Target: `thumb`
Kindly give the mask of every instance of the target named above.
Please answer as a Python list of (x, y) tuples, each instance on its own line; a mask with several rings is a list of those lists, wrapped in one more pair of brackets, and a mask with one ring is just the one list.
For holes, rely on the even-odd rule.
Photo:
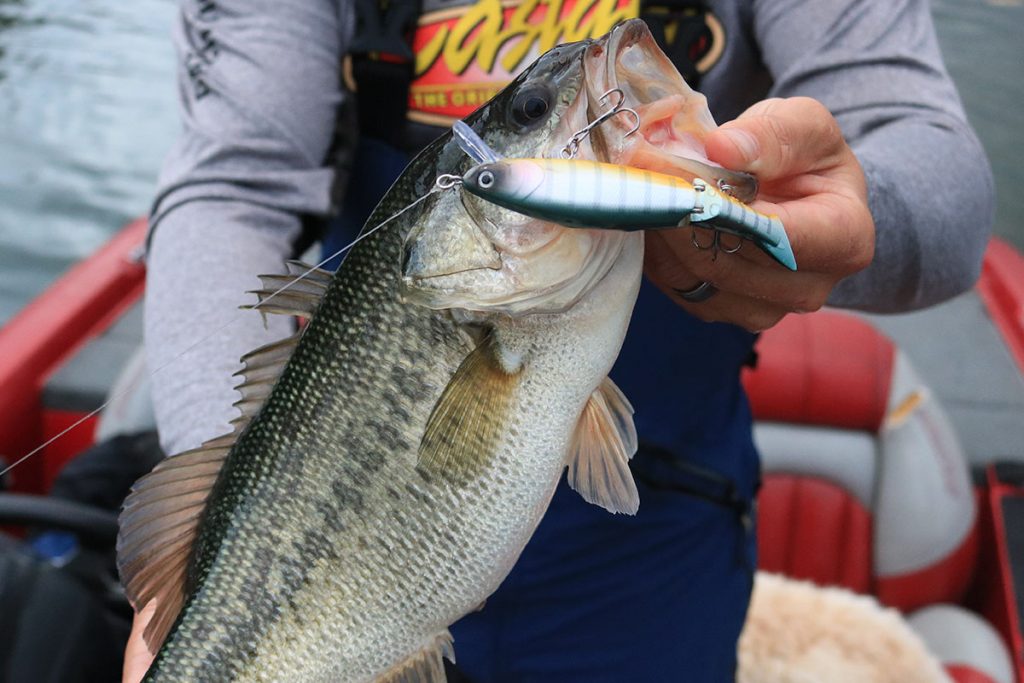
[(727, 168), (753, 173), (763, 181), (777, 179), (828, 168), (838, 160), (832, 158), (846, 146), (836, 120), (822, 104), (810, 98), (798, 97), (785, 99), (771, 99), (758, 102), (738, 117), (708, 134), (705, 143), (708, 158)]
[(153, 617), (156, 610), (157, 604), (155, 600), (151, 600), (142, 610), (135, 615), (130, 636), (125, 651), (122, 678), (122, 683), (137, 683), (141, 681), (152, 662), (154, 655), (148, 648), (143, 635), (146, 627)]

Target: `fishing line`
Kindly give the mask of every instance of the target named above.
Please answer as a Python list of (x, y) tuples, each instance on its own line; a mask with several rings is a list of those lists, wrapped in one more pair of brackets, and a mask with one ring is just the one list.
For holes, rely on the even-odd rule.
[[(373, 234), (424, 200), (432, 194), (445, 188), (435, 187), (374, 227), (362, 233), (354, 240), (293, 279), (247, 310), (255, 311), (317, 270), (333, 259), (347, 252), (362, 240)], [(111, 396), (99, 406), (45, 442), (0, 471), (1, 477), (101, 412), (114, 401), (128, 394), (135, 387), (129, 386)], [(150, 378), (163, 370), (191, 351), (239, 321), (242, 314), (237, 313), (224, 324), (198, 340), (149, 373)], [(344, 258), (339, 266), (339, 270), (344, 264)]]

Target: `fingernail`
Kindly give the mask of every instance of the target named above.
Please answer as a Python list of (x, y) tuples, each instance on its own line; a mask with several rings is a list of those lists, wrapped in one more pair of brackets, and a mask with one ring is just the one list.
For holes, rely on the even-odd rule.
[(758, 143), (755, 137), (746, 131), (741, 129), (726, 128), (721, 131), (736, 145), (746, 162), (750, 162), (754, 160), (758, 157), (759, 150)]

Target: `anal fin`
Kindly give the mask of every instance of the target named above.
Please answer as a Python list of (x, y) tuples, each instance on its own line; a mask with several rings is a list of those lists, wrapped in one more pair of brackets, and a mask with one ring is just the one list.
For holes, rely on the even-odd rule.
[(166, 637), (180, 610), (185, 598), (185, 577), (198, 527), (208, 497), (230, 448), (223, 438), (210, 441), (199, 448), (165, 459), (133, 486), (119, 517), (120, 529), (117, 542), (117, 564), (129, 603), (138, 611), (155, 599), (157, 604), (154, 614), (144, 632), (144, 638), (150, 650), (155, 652)]
[(151, 651), (156, 651), (169, 633), (185, 600), (186, 577), (204, 509), (222, 467), (239, 435), (268, 397), (278, 376), (297, 346), (301, 332), (290, 337), (261, 347), (243, 357), (242, 400), (235, 404), (243, 414), (234, 420), (235, 432), (206, 442), (198, 448), (165, 459), (134, 485), (121, 510), (117, 546), (117, 565), (130, 604), (138, 611), (155, 599), (157, 604), (153, 617), (144, 631), (144, 638)]
[(615, 513), (635, 514), (639, 506), (639, 495), (628, 464), (629, 459), (635, 454), (638, 444), (636, 431), (632, 420), (633, 408), (618, 388), (609, 378), (605, 378), (588, 400), (582, 412), (571, 443), (568, 458), (568, 484), (586, 500)]
[(391, 668), (376, 679), (375, 683), (446, 683), (446, 677), (442, 658), (446, 658), (454, 664), (455, 660), (451, 634), (446, 630), (433, 638), (429, 643), (409, 657)]

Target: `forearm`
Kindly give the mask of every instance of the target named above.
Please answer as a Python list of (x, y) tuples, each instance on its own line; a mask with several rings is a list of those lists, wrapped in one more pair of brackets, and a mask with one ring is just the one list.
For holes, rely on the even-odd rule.
[(258, 274), (284, 272), (284, 260), (293, 256), (303, 217), (328, 215), (337, 199), (335, 188), (345, 181), (330, 153), (343, 95), (340, 89), (339, 66), (353, 18), (334, 0), (219, 0), (214, 4), (183, 0), (181, 16), (174, 38), (179, 57), (179, 81), (184, 129), (165, 165), (152, 212), (145, 330), (158, 427), (164, 448), (172, 454), (230, 430), (226, 423), (236, 415), (234, 385), (241, 355), (288, 332), (288, 318), (270, 315), (266, 330), (258, 313), (238, 310), (240, 304), (255, 302), (245, 291), (259, 288)]
[(154, 233), (149, 252), (145, 309), (146, 358), (153, 376), (152, 395), (162, 445), (167, 453), (178, 453), (231, 430), (229, 422), (239, 414), (232, 404), (240, 397), (233, 387), (240, 382), (233, 374), (241, 368), (239, 357), (261, 345), (290, 334), (293, 326), (286, 316), (268, 315), (265, 327), (259, 312), (238, 310), (240, 305), (254, 303), (255, 297), (244, 292), (259, 288), (258, 274), (281, 272), (299, 230), (298, 219), (288, 214), (257, 209), (238, 202), (198, 201), (183, 205), (167, 215), (160, 228)]
[(899, 311), (935, 303), (967, 289), (976, 277), (991, 225), (994, 202), (991, 175), (983, 151), (966, 121), (957, 93), (942, 64), (926, 1), (922, 0), (823, 0), (814, 4), (760, 1), (755, 2), (755, 30), (765, 50), (765, 61), (776, 80), (771, 95), (781, 97), (800, 95), (816, 98), (832, 112), (865, 171), (870, 207), (876, 227), (875, 261), (867, 269), (839, 283), (828, 301), (834, 305), (878, 311)]
[[(868, 184), (869, 204), (876, 223), (876, 255), (869, 268), (838, 283), (829, 300), (830, 305), (880, 312), (897, 312), (933, 305), (967, 290), (976, 282), (994, 216), (994, 188), (988, 163), (974, 134), (962, 124), (956, 129), (923, 122), (882, 128), (865, 137), (854, 149), (865, 171)], [(898, 147), (903, 154), (891, 153)]]

